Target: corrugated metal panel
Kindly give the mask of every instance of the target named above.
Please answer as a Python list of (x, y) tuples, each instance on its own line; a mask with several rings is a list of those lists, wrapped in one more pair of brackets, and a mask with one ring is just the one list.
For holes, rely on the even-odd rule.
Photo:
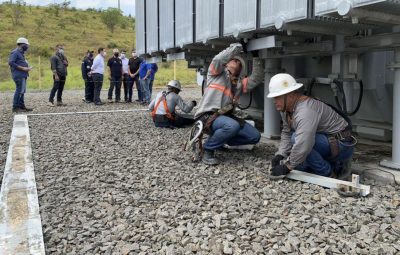
[(160, 50), (164, 51), (171, 48), (174, 48), (175, 45), (174, 40), (174, 0), (161, 0), (163, 1), (159, 1), (159, 5), (160, 9), (159, 8), (160, 28)]
[(220, 0), (197, 0), (196, 3), (196, 42), (204, 42), (210, 39), (219, 38), (219, 4)]
[(158, 20), (158, 0), (146, 0), (146, 47), (147, 53), (151, 54), (151, 53), (159, 51), (159, 41)]
[(241, 0), (224, 0), (224, 35), (232, 35), (237, 36), (241, 32), (251, 31), (256, 29), (257, 7), (257, 0), (249, 0), (245, 1)]
[[(330, 13), (337, 12), (337, 8), (339, 4), (343, 1), (327, 0), (315, 0), (315, 15), (322, 15)], [(355, 7), (362, 6), (364, 5), (382, 2), (385, 2), (385, 0), (348, 0), (350, 4), (351, 2), (354, 8)]]
[(176, 16), (175, 28), (176, 32), (176, 47), (183, 47), (184, 45), (193, 43), (193, 35), (194, 31), (193, 30), (194, 26), (193, 19), (193, 0), (175, 0)]
[(135, 16), (136, 20), (135, 24), (136, 34), (136, 50), (138, 55), (146, 54), (145, 53), (145, 44), (146, 40), (145, 33), (145, 20), (144, 5), (144, 1), (142, 0), (136, 0), (135, 11)]
[(294, 21), (303, 19), (307, 18), (308, 8), (308, 0), (293, 0), (289, 1), (275, 0), (261, 0), (261, 8), (260, 27), (267, 27), (274, 26), (276, 21), (279, 19), (282, 19), (286, 22)]

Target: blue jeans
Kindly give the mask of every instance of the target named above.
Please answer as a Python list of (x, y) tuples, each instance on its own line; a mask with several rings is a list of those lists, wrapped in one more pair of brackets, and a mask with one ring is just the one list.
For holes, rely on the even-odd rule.
[(152, 93), (153, 89), (152, 91), (153, 85), (154, 80), (150, 80), (149, 84), (150, 98), (151, 98)]
[(140, 80), (140, 83), (141, 87), (140, 85), (142, 92), (142, 101), (148, 103), (149, 103), (151, 98), (150, 97), (149, 82), (148, 78), (147, 80)]
[(25, 107), (24, 98), (24, 94), (26, 91), (26, 78), (15, 78), (14, 81), (16, 85), (16, 89), (14, 94), (13, 103), (13, 107), (14, 109), (19, 108), (23, 108)]
[[(342, 165), (343, 161), (351, 158), (354, 150), (354, 146), (350, 146), (352, 142), (339, 142), (339, 154), (335, 158), (331, 158), (331, 148), (326, 134), (316, 133), (315, 138), (315, 143), (311, 151), (304, 162), (297, 166), (296, 169), (302, 171), (310, 172), (318, 175), (325, 176), (330, 176), (333, 171), (339, 171)], [(293, 133), (291, 137), (291, 141), (294, 145), (295, 139), (295, 134)]]
[(246, 122), (242, 127), (239, 124), (239, 122), (227, 116), (221, 115), (213, 122), (212, 127), (212, 133), (205, 143), (204, 148), (208, 150), (215, 150), (221, 148), (225, 144), (232, 146), (251, 144), (255, 144), (259, 142), (261, 136), (259, 131), (257, 129)]

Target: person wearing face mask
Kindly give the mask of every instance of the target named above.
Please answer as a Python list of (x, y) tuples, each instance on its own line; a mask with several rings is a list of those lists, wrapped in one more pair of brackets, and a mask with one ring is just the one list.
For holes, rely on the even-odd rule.
[(56, 47), (55, 55), (54, 55), (50, 58), (51, 68), (53, 75), (53, 87), (50, 93), (48, 105), (52, 107), (56, 106), (55, 105), (54, 102), (54, 98), (57, 91), (57, 106), (63, 106), (62, 95), (67, 75), (68, 60), (64, 53), (64, 48), (62, 44), (58, 44)]
[(103, 105), (103, 103), (100, 98), (100, 95), (103, 83), (104, 77), (105, 66), (104, 65), (104, 61), (106, 54), (106, 52), (104, 48), (99, 48), (98, 51), (98, 55), (94, 58), (93, 63), (90, 74), (92, 75), (94, 86), (94, 104), (97, 105)]
[(127, 51), (123, 50), (121, 52), (121, 58), (120, 56), (122, 63), (123, 75), (122, 79), (124, 91), (124, 97), (125, 103), (128, 103), (129, 101), (129, 96), (128, 98), (129, 92), (132, 98), (132, 87), (130, 84), (129, 73), (128, 71), (129, 67), (128, 65), (129, 61), (126, 57), (126, 52)]
[(108, 101), (109, 103), (113, 103), (112, 98), (113, 91), (115, 86), (115, 101), (116, 103), (120, 102), (121, 90), (121, 84), (122, 80), (123, 72), (122, 60), (119, 57), (119, 52), (118, 48), (113, 50), (113, 55), (108, 61), (107, 65), (109, 68), (109, 73), (110, 87), (108, 91)]
[(17, 48), (13, 50), (10, 54), (8, 63), (11, 71), (12, 77), (16, 85), (16, 88), (13, 99), (13, 105), (12, 112), (19, 112), (32, 111), (32, 109), (25, 106), (24, 95), (26, 91), (26, 87), (27, 79), (32, 68), (28, 64), (25, 58), (24, 53), (29, 49), (29, 43), (27, 39), (22, 37), (17, 39)]
[(94, 102), (94, 87), (92, 75), (90, 74), (92, 65), (93, 65), (93, 60), (94, 54), (93, 56), (94, 51), (89, 51), (88, 49), (87, 54), (83, 60), (81, 65), (81, 69), (82, 77), (85, 83), (85, 97), (81, 100), (87, 103), (91, 103)]
[(243, 46), (239, 43), (235, 43), (214, 57), (209, 67), (207, 77), (207, 85), (202, 99), (199, 104), (199, 107), (195, 115), (195, 119), (202, 121), (206, 127), (204, 131), (208, 133), (209, 137), (204, 144), (204, 151), (202, 159), (203, 163), (209, 165), (215, 165), (219, 164), (219, 160), (214, 155), (215, 150), (222, 148), (225, 144), (232, 146), (255, 144), (259, 142), (261, 134), (256, 128), (234, 115), (234, 109), (238, 102), (239, 98), (242, 94), (247, 93), (263, 82), (264, 76), (264, 70), (262, 62), (259, 58), (253, 58), (253, 67), (252, 74), (248, 77), (243, 77), (245, 67), (245, 63), (241, 55), (243, 51)]
[[(140, 65), (143, 60), (137, 56), (136, 50), (132, 50), (132, 56), (129, 60), (129, 64), (128, 62), (129, 67), (128, 71), (130, 79), (130, 85), (133, 91), (133, 87), (136, 83), (136, 87), (138, 92), (138, 97), (137, 102), (142, 102), (142, 92), (141, 87), (139, 83), (139, 69)], [(132, 93), (129, 93), (129, 97), (127, 101), (132, 102)]]

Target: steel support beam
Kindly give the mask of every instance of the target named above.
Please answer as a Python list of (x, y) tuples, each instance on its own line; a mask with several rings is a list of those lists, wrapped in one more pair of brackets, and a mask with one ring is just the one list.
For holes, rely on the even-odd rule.
[(317, 175), (301, 171), (296, 170), (292, 170), (286, 177), (287, 178), (300, 181), (318, 185), (324, 187), (341, 190), (347, 192), (355, 192), (362, 196), (366, 196), (370, 194), (370, 186), (359, 184), (359, 175), (352, 175), (352, 182), (344, 181), (332, 178)]
[(262, 136), (269, 139), (276, 139), (280, 137), (280, 114), (276, 109), (272, 98), (267, 98), (269, 91), (269, 82), (273, 75), (279, 72), (281, 68), (281, 59), (265, 59), (265, 69), (266, 69), (264, 81), (264, 132)]
[(269, 37), (264, 37), (262, 38), (249, 40), (248, 44), (247, 45), (247, 51), (252, 51), (271, 48), (277, 47), (281, 47), (282, 46), (281, 42), (277, 42), (277, 40), (276, 36), (267, 36)]
[[(387, 160), (380, 161), (380, 165), (386, 167), (398, 170), (400, 170), (400, 68), (394, 68), (395, 76), (394, 74), (393, 95), (393, 112), (392, 145), (392, 157), (391, 161)], [(400, 48), (395, 49), (395, 64), (400, 63)]]

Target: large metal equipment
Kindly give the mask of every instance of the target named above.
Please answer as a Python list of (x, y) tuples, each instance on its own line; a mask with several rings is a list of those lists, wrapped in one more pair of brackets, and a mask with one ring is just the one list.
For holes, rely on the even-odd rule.
[[(306, 78), (306, 88), (312, 94), (346, 109), (350, 113), (355, 129), (360, 136), (387, 141), (391, 139), (393, 130), (393, 139), (400, 137), (400, 130), (398, 122), (400, 111), (399, 107), (392, 108), (400, 101), (392, 84), (400, 84), (398, 73), (398, 64), (392, 64), (395, 60), (394, 49), (400, 48), (400, 0), (296, 0), (290, 1), (268, 0), (251, 0), (247, 1), (231, 0), (136, 0), (137, 50), (144, 57), (156, 60), (187, 59), (189, 67), (198, 67), (205, 71), (213, 56), (233, 42), (241, 40), (247, 42), (249, 49), (256, 51), (265, 61), (267, 80), (274, 72), (285, 71), (299, 78)], [(255, 117), (264, 120), (264, 137), (275, 138), (279, 132), (279, 119), (270, 102), (263, 97), (267, 89), (267, 81), (264, 86), (259, 86), (253, 96), (251, 105), (246, 111)], [(400, 163), (400, 143), (394, 139), (393, 148), (392, 167)], [(251, 100), (249, 96), (242, 98), (241, 104), (246, 105)], [(252, 56), (249, 52), (247, 60), (251, 63)]]

